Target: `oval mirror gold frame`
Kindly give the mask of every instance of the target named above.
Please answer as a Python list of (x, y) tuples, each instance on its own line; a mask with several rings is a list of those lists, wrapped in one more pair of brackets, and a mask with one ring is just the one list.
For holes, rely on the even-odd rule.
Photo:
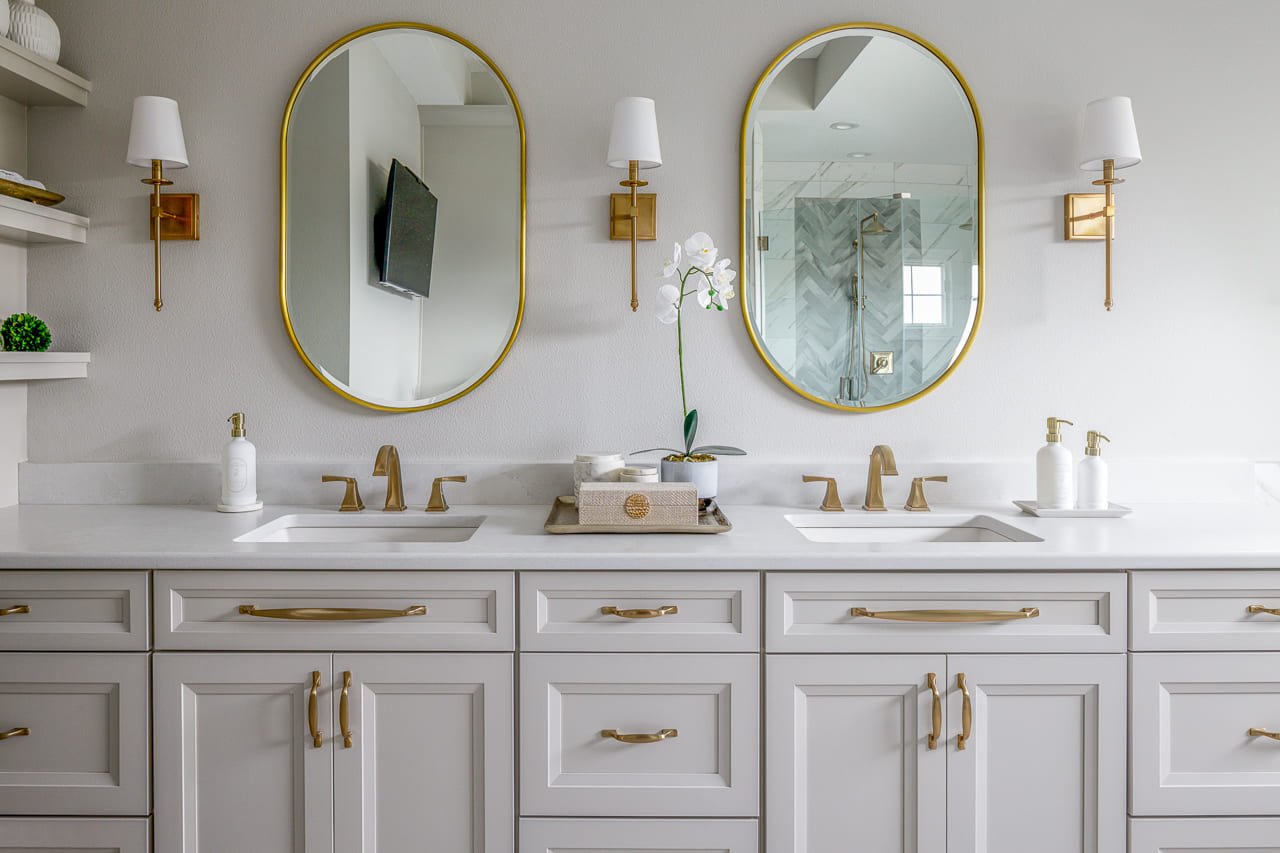
[[(966, 80), (952, 62), (933, 44), (910, 31), (887, 24), (864, 22), (855, 22), (836, 25), (813, 32), (793, 42), (767, 66), (753, 88), (747, 102), (741, 126), (739, 172), (740, 208), (739, 212), (741, 265), (745, 274), (740, 296), (742, 316), (750, 339), (757, 353), (776, 377), (794, 393), (826, 407), (846, 412), (868, 413), (893, 409), (918, 400), (935, 389), (951, 375), (969, 352), (981, 323), (985, 299), (985, 153), (983, 127), (976, 100)], [(977, 265), (976, 288), (976, 306), (968, 336), (947, 369), (929, 384), (911, 395), (887, 404), (871, 406), (849, 406), (817, 396), (802, 388), (775, 363), (752, 323), (745, 277), (748, 255), (748, 153), (750, 149), (753, 111), (764, 90), (784, 64), (804, 51), (813, 40), (846, 31), (872, 31), (893, 35), (911, 42), (927, 51), (949, 71), (965, 95), (972, 114), (976, 135), (977, 169), (974, 220)]]
[[(333, 392), (353, 403), (379, 411), (402, 413), (417, 412), (440, 407), (464, 397), (486, 381), (497, 369), (510, 352), (522, 323), (525, 300), (526, 208), (527, 192), (526, 155), (526, 131), (519, 102), (508, 80), (488, 55), (466, 39), (445, 29), (417, 22), (389, 22), (369, 26), (350, 33), (335, 41), (312, 61), (299, 78), (285, 106), (280, 135), (280, 278), (279, 291), (282, 315), (287, 334), (297, 353), (312, 374)], [(288, 288), (288, 135), (292, 114), (301, 92), (316, 70), (338, 51), (364, 36), (390, 30), (416, 30), (444, 37), (469, 50), (491, 70), (503, 87), (513, 110), (519, 143), (519, 179), (518, 302), (510, 336), (494, 362), (478, 379), (447, 398), (410, 406), (389, 406), (360, 398), (331, 380), (304, 351), (290, 317), (287, 298)]]

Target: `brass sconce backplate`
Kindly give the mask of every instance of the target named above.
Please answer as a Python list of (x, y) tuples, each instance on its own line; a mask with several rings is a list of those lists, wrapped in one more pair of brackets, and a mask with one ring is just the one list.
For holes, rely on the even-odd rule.
[[(163, 193), (161, 197), (161, 207), (166, 214), (161, 219), (161, 232), (164, 241), (183, 240), (199, 240), (199, 194)], [(149, 231), (149, 239), (155, 240), (155, 221), (153, 217)]]
[[(630, 193), (615, 193), (610, 195), (610, 240), (631, 240)], [(637, 221), (637, 239), (644, 241), (656, 241), (656, 193), (637, 193), (638, 216)]]
[(1105, 193), (1072, 193), (1064, 195), (1064, 240), (1106, 240)]

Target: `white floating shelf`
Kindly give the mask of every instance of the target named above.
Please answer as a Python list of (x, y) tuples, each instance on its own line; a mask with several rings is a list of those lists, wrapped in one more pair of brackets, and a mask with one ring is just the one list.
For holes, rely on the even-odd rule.
[(84, 378), (88, 376), (88, 365), (91, 359), (90, 353), (64, 352), (0, 352), (0, 381), (15, 381)]
[(46, 59), (6, 38), (0, 38), (0, 94), (27, 106), (86, 106), (92, 85), (89, 81)]
[(0, 240), (29, 244), (54, 243), (86, 243), (89, 225), (89, 218), (55, 208), (38, 205), (32, 202), (0, 195)]

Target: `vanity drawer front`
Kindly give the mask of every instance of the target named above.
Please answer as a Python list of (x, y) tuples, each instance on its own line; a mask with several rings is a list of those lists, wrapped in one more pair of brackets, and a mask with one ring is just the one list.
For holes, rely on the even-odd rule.
[[(527, 815), (573, 816), (759, 816), (759, 657), (752, 655), (632, 655), (526, 654), (521, 659), (521, 813)], [(627, 742), (629, 735), (651, 735), (654, 742)], [(622, 741), (604, 733), (615, 732)]]
[[(155, 643), (157, 650), (463, 650), (504, 651), (514, 650), (514, 574), (499, 572), (156, 572)], [(316, 609), (344, 609), (343, 615), (363, 618), (334, 620)], [(427, 608), (425, 613), (413, 612), (418, 605)], [(253, 608), (259, 615), (244, 612), (241, 608)], [(352, 613), (351, 608), (375, 612)]]
[(770, 573), (766, 579), (766, 649), (771, 652), (1009, 652), (1018, 653), (1077, 652), (1100, 653), (1126, 651), (1126, 577), (1123, 573), (1035, 574), (802, 574)]
[[(543, 651), (758, 652), (760, 646), (759, 625), (759, 576), (754, 573), (525, 573), (520, 576), (522, 650)], [(601, 612), (612, 607), (617, 613)]]
[(0, 818), (0, 853), (35, 853), (42, 850), (51, 853), (147, 853), (150, 849), (150, 835), (149, 820), (145, 818)]
[(571, 851), (595, 853), (758, 853), (758, 826), (756, 820), (667, 820), (611, 819), (601, 820), (579, 819), (526, 819), (520, 821), (520, 853), (567, 853)]
[(0, 733), (12, 733), (0, 741), (0, 815), (146, 815), (149, 811), (150, 764), (148, 655), (142, 654), (58, 654), (0, 653)]
[(1170, 819), (1130, 819), (1130, 853), (1275, 853), (1280, 850), (1280, 818), (1174, 818)]
[(1131, 746), (1132, 754), (1131, 807), (1134, 815), (1280, 815), (1280, 740), (1249, 733), (1252, 728), (1280, 733), (1280, 653), (1225, 654), (1169, 654), (1139, 653), (1131, 656)]
[(58, 651), (67, 650), (100, 651), (144, 650), (148, 648), (148, 580), (146, 572), (118, 572), (0, 571), (0, 643), (0, 650)]
[(1132, 576), (1132, 646), (1134, 650), (1167, 651), (1280, 651), (1280, 572), (1215, 571), (1211, 572), (1135, 572)]

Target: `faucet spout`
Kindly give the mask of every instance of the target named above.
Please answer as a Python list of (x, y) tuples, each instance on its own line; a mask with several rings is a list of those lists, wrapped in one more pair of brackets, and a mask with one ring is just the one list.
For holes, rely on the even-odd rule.
[(872, 450), (869, 461), (866, 495), (862, 509), (866, 511), (886, 511), (883, 493), (882, 476), (894, 476), (898, 474), (895, 457), (891, 448), (886, 445), (877, 445)]
[(372, 476), (385, 476), (388, 480), (384, 511), (403, 511), (407, 508), (404, 500), (401, 467), (398, 449), (393, 445), (383, 445), (378, 451)]

